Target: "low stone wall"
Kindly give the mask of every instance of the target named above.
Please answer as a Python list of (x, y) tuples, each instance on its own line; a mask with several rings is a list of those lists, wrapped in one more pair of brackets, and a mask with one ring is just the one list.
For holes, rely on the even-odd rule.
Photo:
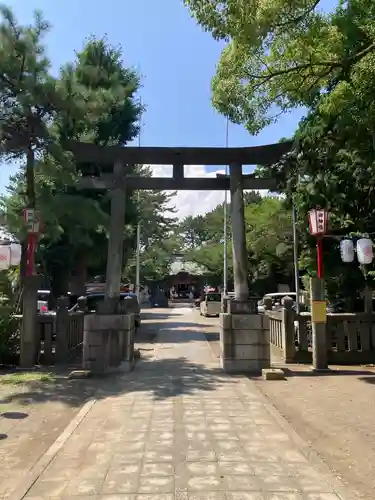
[(253, 314), (240, 314), (220, 313), (220, 363), (223, 370), (230, 373), (251, 373), (256, 374), (260, 373), (263, 368), (269, 368), (270, 362), (269, 321), (267, 315)]

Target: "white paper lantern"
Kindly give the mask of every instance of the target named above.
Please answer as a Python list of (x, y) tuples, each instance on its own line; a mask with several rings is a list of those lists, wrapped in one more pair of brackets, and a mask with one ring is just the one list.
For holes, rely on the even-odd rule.
[(0, 245), (0, 270), (5, 270), (9, 269), (11, 257), (10, 246), (8, 245)]
[(368, 238), (362, 238), (357, 241), (357, 247), (356, 245), (357, 252), (357, 256), (359, 263), (364, 265), (369, 264), (372, 262), (373, 258), (373, 246), (372, 241)]
[(321, 236), (327, 233), (328, 217), (328, 211), (321, 209), (313, 209), (308, 212), (310, 233), (316, 236)]
[(11, 243), (10, 246), (10, 254), (11, 252), (10, 259), (10, 265), (13, 266), (17, 266), (20, 264), (21, 260), (22, 246), (18, 243)]
[(341, 258), (344, 263), (349, 263), (354, 261), (354, 244), (352, 240), (350, 239), (345, 239), (340, 242), (340, 248)]

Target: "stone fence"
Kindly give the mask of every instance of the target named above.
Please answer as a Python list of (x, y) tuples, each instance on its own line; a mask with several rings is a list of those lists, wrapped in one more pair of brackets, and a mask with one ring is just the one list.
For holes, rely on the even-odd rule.
[[(81, 353), (82, 349), (85, 311), (79, 309), (73, 312), (68, 311), (69, 300), (63, 296), (58, 301), (57, 310), (49, 313), (38, 313), (36, 317), (37, 326), (34, 359), (34, 364), (49, 366), (58, 363), (67, 363), (76, 360)], [(22, 315), (13, 315), (19, 322), (19, 329), (22, 330)]]
[[(367, 313), (332, 313), (327, 315), (326, 331), (328, 360), (329, 364), (367, 364), (375, 362), (375, 314)], [(269, 318), (271, 355), (284, 363), (303, 362), (312, 362), (312, 342), (311, 313), (304, 313), (296, 314), (290, 307), (291, 303), (286, 302), (283, 308), (278, 311), (265, 311)]]
[[(81, 364), (84, 369), (96, 369), (99, 364), (103, 365), (100, 371), (106, 371), (104, 365), (113, 366), (126, 363), (132, 368), (134, 361), (134, 345), (135, 333), (140, 321), (139, 306), (136, 300), (129, 299), (121, 301), (121, 311), (112, 318), (112, 323), (108, 325), (109, 316), (102, 317), (99, 313), (87, 311), (86, 297), (80, 297), (75, 310), (69, 311), (69, 301), (67, 297), (58, 298), (57, 311), (36, 314), (36, 337), (33, 349), (32, 361), (34, 365), (50, 366), (56, 364)], [(13, 308), (3, 309), (2, 314), (15, 319), (14, 330), (14, 336), (18, 345), (23, 323), (23, 316), (12, 314)]]

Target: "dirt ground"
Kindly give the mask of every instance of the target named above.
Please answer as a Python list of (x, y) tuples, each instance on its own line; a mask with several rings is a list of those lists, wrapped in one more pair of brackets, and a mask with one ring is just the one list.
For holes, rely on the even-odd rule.
[(47, 450), (62, 432), (79, 410), (87, 399), (95, 393), (95, 386), (91, 380), (68, 380), (67, 373), (50, 373), (44, 372), (12, 373), (0, 372), (0, 499), (8, 498), (14, 489), (20, 477), (27, 473)]
[[(330, 374), (316, 375), (307, 365), (289, 365), (286, 369), (286, 381), (266, 381), (255, 379), (258, 387), (275, 407), (336, 475), (364, 500), (373, 500), (375, 488), (375, 367), (344, 367), (332, 366)], [(220, 357), (219, 337), (211, 324), (205, 333), (214, 357)], [(216, 319), (216, 331), (218, 331), (218, 323)]]
[(306, 366), (289, 367), (286, 381), (257, 381), (258, 386), (274, 406), (290, 423), (298, 434), (309, 443), (312, 448), (337, 475), (354, 490), (358, 492), (358, 496), (366, 500), (373, 500), (375, 488), (375, 369), (363, 367), (331, 367), (333, 373), (325, 375), (316, 375)]

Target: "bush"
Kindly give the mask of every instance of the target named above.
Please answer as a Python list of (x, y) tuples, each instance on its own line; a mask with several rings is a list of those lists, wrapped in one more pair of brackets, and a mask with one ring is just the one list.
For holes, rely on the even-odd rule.
[(11, 365), (18, 364), (19, 351), (20, 345), (20, 320), (14, 317), (14, 308), (11, 306), (0, 305), (0, 365)]
[(14, 292), (12, 284), (14, 277), (11, 272), (2, 271), (0, 274), (0, 365), (13, 365), (18, 364), (20, 345), (20, 320), (14, 317), (16, 310), (16, 306), (14, 302)]

